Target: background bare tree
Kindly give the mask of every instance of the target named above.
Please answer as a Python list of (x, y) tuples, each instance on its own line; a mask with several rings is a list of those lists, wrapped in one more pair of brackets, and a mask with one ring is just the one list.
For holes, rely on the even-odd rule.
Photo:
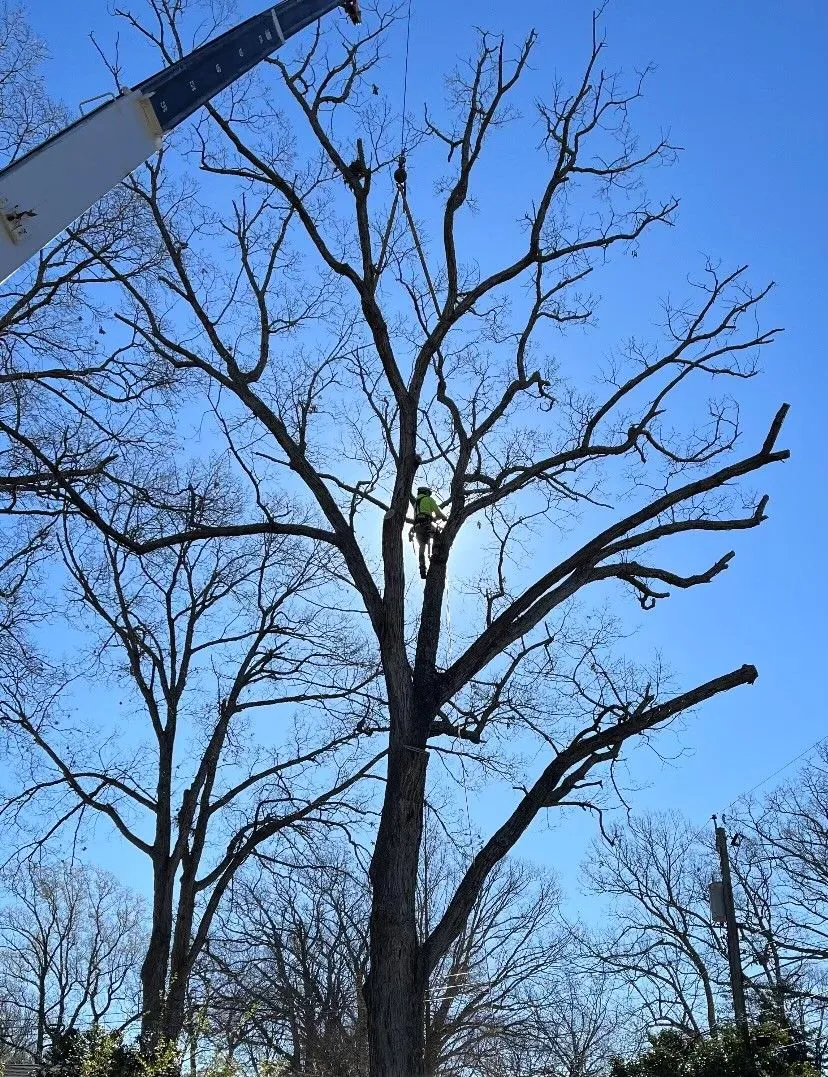
[(4, 162), (11, 162), (54, 133), (66, 119), (66, 114), (49, 96), (44, 85), (42, 66), (45, 56), (45, 46), (33, 31), (28, 20), (28, 13), (23, 5), (12, 3), (4, 5), (0, 20), (0, 41), (2, 45), (3, 63), (0, 75), (0, 153)]
[(221, 1044), (229, 1056), (259, 1070), (270, 1065), (284, 1066), (288, 1072), (344, 1076), (365, 1073), (367, 1038), (361, 988), (367, 973), (368, 948), (367, 931), (368, 898), (363, 877), (355, 876), (353, 859), (343, 851), (320, 849), (312, 862), (260, 861), (237, 879), (216, 922), (193, 984), (191, 1001), (197, 1029)]
[(828, 996), (825, 980), (828, 957), (828, 745), (823, 743), (797, 775), (761, 800), (741, 806), (731, 824), (745, 834), (745, 854), (770, 883), (775, 900), (777, 917), (765, 940), (759, 939), (763, 947), (762, 960), (771, 968), (780, 967), (780, 979), (784, 979), (790, 963), (810, 968), (815, 981), (813, 993)]
[(144, 944), (145, 908), (137, 895), (119, 884), (112, 875), (75, 863), (36, 864), (30, 861), (5, 870), (0, 898), (0, 994), (4, 1001), (4, 1046), (40, 1062), (59, 1032), (105, 1021), (122, 1028), (137, 1018), (139, 1004), (137, 967)]
[[(31, 634), (49, 612), (37, 570), (47, 556), (58, 507), (48, 494), (55, 489), (55, 470), (83, 485), (93, 482), (113, 444), (113, 429), (102, 423), (106, 410), (170, 381), (166, 373), (159, 379), (142, 364), (126, 381), (113, 371), (110, 361), (121, 353), (121, 346), (107, 347), (104, 327), (112, 308), (101, 286), (108, 280), (88, 245), (104, 248), (127, 276), (147, 270), (157, 254), (157, 242), (141, 221), (141, 208), (129, 191), (119, 189), (98, 205), (29, 264), (0, 286), (0, 678), (4, 684), (29, 680), (36, 666)], [(44, 46), (31, 29), (26, 8), (18, 4), (7, 4), (0, 11), (0, 156), (6, 165), (67, 124), (68, 113), (50, 97), (45, 87)], [(44, 448), (54, 470), (41, 466)], [(27, 446), (37, 443), (40, 452), (31, 453)]]
[[(345, 827), (359, 806), (347, 793), (372, 766), (356, 744), (362, 722), (371, 720), (372, 702), (363, 688), (373, 680), (373, 669), (340, 640), (338, 621), (316, 603), (324, 583), (324, 562), (289, 540), (226, 546), (186, 545), (140, 560), (67, 524), (60, 539), (68, 580), (65, 590), (69, 617), (83, 630), (74, 661), (86, 675), (85, 691), (95, 680), (109, 687), (95, 703), (109, 713), (110, 731), (102, 734), (97, 716), (87, 723), (72, 707), (71, 679), (52, 666), (43, 673), (53, 683), (37, 700), (20, 686), (7, 685), (1, 709), (19, 780), (0, 813), (8, 822), (26, 817), (35, 801), (46, 814), (47, 836), (97, 817), (147, 860), (151, 870), (151, 917), (142, 967), (142, 1029), (145, 1039), (177, 1038), (183, 1027), (187, 982), (220, 901), (237, 870), (259, 846), (278, 836), (301, 846), (327, 818)], [(294, 716), (272, 732), (259, 734), (260, 714), (272, 726), (280, 705)], [(43, 832), (31, 844), (41, 846)]]
[(533, 1005), (529, 1024), (522, 1035), (511, 1037), (505, 1042), (497, 1065), (489, 1070), (493, 1075), (507, 1072), (518, 1077), (603, 1077), (613, 1056), (621, 1053), (636, 1039), (619, 983), (604, 970), (591, 974), (583, 969), (583, 956), (577, 948), (569, 946), (573, 967), (567, 973), (555, 977), (553, 989), (540, 1005)]
[[(634, 817), (626, 827), (613, 831), (610, 842), (597, 842), (584, 868), (587, 887), (608, 901), (606, 929), (598, 934), (588, 931), (580, 936), (580, 960), (626, 988), (628, 1017), (641, 1034), (660, 1026), (695, 1035), (715, 1034), (717, 1024), (732, 1021), (732, 1006), (723, 927), (712, 922), (708, 899), (708, 883), (720, 875), (711, 828), (694, 829), (677, 812)], [(767, 1017), (788, 1023), (810, 1042), (820, 1066), (825, 1056), (825, 955), (807, 947), (807, 930), (798, 909), (811, 921), (818, 904), (812, 900), (820, 875), (815, 861), (807, 868), (793, 856), (781, 855), (771, 836), (787, 824), (782, 805), (796, 799), (809, 806), (811, 825), (820, 827), (820, 808), (806, 791), (822, 769), (819, 763), (808, 765), (803, 774), (755, 804), (743, 804), (728, 821), (735, 838), (731, 858), (747, 1002), (754, 1020)], [(750, 822), (761, 819), (768, 832), (762, 835)]]
[(646, 1026), (670, 1025), (697, 1033), (710, 1033), (729, 1012), (727, 956), (720, 930), (712, 924), (708, 902), (708, 884), (714, 875), (714, 863), (709, 847), (678, 813), (634, 817), (627, 827), (613, 832), (611, 842), (596, 842), (585, 868), (585, 880), (591, 891), (612, 901), (611, 930), (594, 940), (595, 967), (620, 977), (642, 1008)]
[[(426, 1066), (429, 1073), (457, 1075), (467, 1072), (499, 1073), (512, 1045), (532, 1037), (538, 1023), (548, 1018), (548, 1011), (561, 983), (568, 954), (561, 932), (560, 895), (556, 883), (528, 865), (517, 862), (498, 865), (485, 881), (463, 930), (431, 974), (426, 1009)], [(430, 859), (428, 886), (421, 899), (439, 911), (456, 886), (458, 873), (454, 855), (435, 865)]]
[[(194, 1026), (223, 1045), (226, 1053), (258, 1069), (269, 1063), (285, 1062), (291, 1072), (333, 1077), (366, 1073), (368, 1053), (366, 1017), (362, 990), (368, 971), (370, 894), (354, 857), (333, 851), (316, 865), (260, 864), (256, 872), (236, 881), (198, 969), (192, 1008), (203, 1019)], [(557, 891), (550, 881), (526, 865), (501, 866), (489, 877), (467, 926), (433, 976), (428, 997), (426, 1038), (429, 1070), (443, 1075), (498, 1073), (520, 1046), (536, 1039), (542, 1026), (550, 1042), (564, 1040), (551, 1032), (551, 1021), (579, 1020), (574, 985), (566, 978)], [(426, 917), (425, 901), (438, 906), (458, 867), (433, 840), (428, 876), (421, 879), (420, 916)], [(565, 994), (569, 1003), (566, 1015), (556, 1009)]]
[[(111, 544), (110, 559), (147, 558), (135, 571), (153, 573), (153, 556), (228, 558), (220, 539), (251, 539), (329, 551), (333, 587), (324, 601), (344, 619), (337, 636), (361, 641), (383, 673), (372, 732), (387, 731), (387, 769), (371, 866), (370, 969), (366, 992), (373, 1077), (425, 1072), (425, 1005), (432, 976), (462, 938), (491, 874), (540, 813), (567, 804), (601, 807), (603, 783), (630, 747), (693, 707), (758, 676), (747, 664), (676, 693), (659, 667), (640, 668), (614, 654), (612, 621), (589, 618), (590, 595), (631, 595), (646, 610), (673, 591), (710, 583), (732, 563), (733, 551), (707, 552), (705, 541), (764, 522), (767, 497), (742, 499), (739, 484), (788, 456), (778, 443), (786, 406), (743, 446), (741, 419), (731, 394), (756, 372), (756, 354), (777, 335), (758, 321), (768, 287), (751, 288), (745, 267), (724, 271), (711, 261), (682, 300), (665, 305), (661, 342), (628, 341), (604, 366), (553, 364), (546, 357), (557, 334), (590, 324), (597, 300), (584, 289), (612, 253), (630, 250), (649, 230), (673, 222), (676, 199), (649, 197), (643, 179), (675, 154), (666, 139), (640, 149), (629, 120), (641, 88), (602, 70), (603, 43), (596, 24), (581, 78), (568, 91), (546, 76), (532, 88), (533, 33), (515, 50), (485, 33), (449, 80), (445, 101), (431, 102), (402, 145), (418, 176), (390, 178), (400, 150), (394, 104), (377, 93), (391, 17), (378, 11), (357, 31), (336, 26), (295, 59), (276, 58), (263, 76), (227, 93), (194, 130), (195, 143), (184, 134), (124, 187), (143, 225), (149, 220), (163, 265), (157, 273), (133, 272), (115, 245), (82, 237), (99, 273), (122, 290), (115, 320), (125, 339), (104, 370), (126, 383), (124, 409), (114, 400), (103, 428), (81, 413), (78, 458), (16, 418), (0, 428), (17, 454), (6, 482), (43, 505), (81, 516)], [(510, 815), (470, 856), (464, 873), (423, 935), (416, 902), (429, 759), (437, 756), (456, 779), (478, 765), (501, 767), (520, 791)], [(175, 384), (179, 426), (196, 411), (210, 449), (219, 444), (236, 482), (230, 511), (207, 480), (159, 484), (132, 440), (111, 435), (141, 414), (144, 431), (156, 429), (143, 406), (147, 383), (159, 393), (165, 373)], [(502, 224), (503, 242), (482, 251), (469, 240), (468, 217), (497, 152), (518, 138), (536, 144), (538, 122), (544, 135), (527, 183), (489, 205), (474, 231)], [(406, 537), (412, 488), (424, 474), (451, 507), (422, 594), (406, 587)], [(193, 5), (150, 2), (123, 17), (169, 61), (187, 50)], [(166, 871), (184, 852), (196, 794), (180, 802), (179, 837), (161, 840)], [(126, 798), (160, 817), (174, 818), (169, 782), (153, 793), (131, 787)], [(167, 1034), (180, 1029), (188, 960), (179, 968)], [(448, 629), (448, 564), (459, 573), (462, 614)], [(37, 721), (13, 708), (7, 720), (43, 751)], [(180, 908), (180, 952), (188, 948), (196, 889)], [(523, 742), (546, 752), (541, 768), (527, 768), (510, 746)], [(132, 600), (113, 621), (136, 662), (144, 652), (125, 625)], [(515, 106), (521, 86), (541, 101), (525, 118)], [(205, 174), (201, 185), (180, 177), (179, 154)], [(37, 393), (51, 393), (57, 379), (47, 370), (35, 378)], [(693, 565), (670, 544), (697, 539)], [(272, 122), (274, 99), (284, 102), (291, 126)], [(109, 763), (94, 772), (110, 792)], [(145, 982), (146, 998), (158, 999), (161, 986)], [(360, 716), (341, 737), (366, 728)], [(25, 477), (48, 475), (46, 489)]]

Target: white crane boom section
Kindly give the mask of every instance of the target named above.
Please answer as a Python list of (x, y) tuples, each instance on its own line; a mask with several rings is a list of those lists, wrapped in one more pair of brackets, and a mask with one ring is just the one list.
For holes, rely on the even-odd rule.
[(162, 131), (146, 97), (138, 91), (130, 91), (97, 109), (51, 139), (0, 174), (0, 282), (5, 280), (99, 201), (161, 147)]
[(354, 23), (360, 22), (359, 0), (286, 0), (246, 20), (128, 91), (95, 109), (0, 171), (0, 284), (102, 199), (161, 147), (163, 136), (304, 28), (341, 5)]

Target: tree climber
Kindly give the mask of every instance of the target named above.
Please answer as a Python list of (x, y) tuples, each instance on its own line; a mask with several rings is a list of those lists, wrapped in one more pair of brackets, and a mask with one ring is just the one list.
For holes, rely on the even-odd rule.
[[(432, 495), (431, 489), (426, 486), (418, 486), (417, 496), (410, 499), (415, 513), (414, 522), (409, 535), (412, 542), (416, 539), (418, 545), (420, 574), (422, 579), (426, 579), (428, 568), (430, 563), (432, 542), (439, 529), (436, 524), (436, 518), (445, 521), (447, 518)], [(428, 554), (428, 565), (426, 560)]]

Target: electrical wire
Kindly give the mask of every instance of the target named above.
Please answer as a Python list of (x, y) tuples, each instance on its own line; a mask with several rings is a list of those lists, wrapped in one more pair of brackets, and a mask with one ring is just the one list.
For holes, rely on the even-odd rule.
[(721, 812), (722, 816), (730, 808), (732, 808), (736, 800), (740, 800), (744, 797), (748, 797), (763, 785), (775, 778), (785, 770), (797, 763), (807, 755), (810, 755), (819, 744), (823, 744), (828, 741), (828, 737), (820, 737), (794, 757), (775, 770), (760, 781), (733, 798), (730, 802)]
[[(782, 765), (749, 788), (736, 795), (719, 813), (723, 819), (727, 811), (741, 799), (748, 796), (785, 771), (794, 764), (806, 757), (815, 749), (822, 744), (828, 742), (828, 737), (822, 736)], [(705, 823), (696, 830), (693, 837), (699, 837), (709, 824)]]
[(750, 794), (786, 770), (792, 765), (811, 753), (816, 748), (823, 743), (828, 741), (828, 737), (821, 737), (804, 750), (750, 788), (736, 797), (726, 806), (725, 811), (733, 805), (737, 800)]

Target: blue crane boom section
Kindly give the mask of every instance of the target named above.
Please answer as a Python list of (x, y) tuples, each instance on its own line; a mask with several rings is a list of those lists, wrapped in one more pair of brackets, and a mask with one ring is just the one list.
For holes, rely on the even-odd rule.
[(162, 131), (168, 132), (276, 50), (282, 43), (336, 8), (342, 6), (341, 0), (285, 0), (281, 4), (261, 12), (197, 49), (192, 53), (138, 85), (135, 89), (148, 96)]
[(275, 51), (290, 38), (340, 6), (355, 23), (360, 21), (358, 0), (284, 0), (241, 23), (127, 91), (99, 106), (0, 170), (0, 284), (76, 221), (160, 148), (163, 136)]

